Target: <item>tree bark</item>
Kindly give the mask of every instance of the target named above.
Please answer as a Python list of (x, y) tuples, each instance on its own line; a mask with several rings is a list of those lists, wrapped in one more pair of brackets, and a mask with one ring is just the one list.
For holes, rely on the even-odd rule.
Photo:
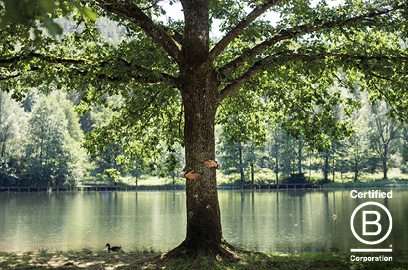
[(302, 172), (302, 147), (300, 139), (298, 141), (298, 165), (297, 163), (298, 171), (299, 176)]
[(1, 157), (4, 158), (6, 145), (6, 141), (5, 143), (6, 140), (4, 140), (4, 143), (3, 141), (2, 146)]
[(356, 158), (354, 165), (354, 182), (358, 182), (359, 167), (357, 159)]
[(243, 149), (241, 142), (238, 143), (239, 159), (239, 168), (241, 180), (241, 185), (244, 185), (245, 183), (245, 178), (243, 164), (243, 160), (242, 147)]
[(218, 255), (231, 257), (231, 253), (225, 249), (225, 245), (233, 248), (223, 241), (216, 178), (216, 169), (204, 167), (204, 161), (215, 160), (215, 140), (214, 129), (216, 112), (221, 101), (219, 89), (220, 82), (216, 72), (214, 71), (213, 62), (208, 60), (209, 50), (209, 1), (200, 1), (182, 0), (185, 19), (184, 39), (181, 54), (181, 59), (178, 63), (180, 70), (177, 87), (182, 95), (184, 110), (184, 134), (186, 170), (193, 170), (200, 175), (194, 180), (186, 179), (187, 230), (185, 240), (178, 247), (166, 254), (170, 257), (182, 257), (187, 256), (194, 259), (209, 256), (214, 258)]
[(252, 160), (250, 164), (251, 172), (251, 182), (253, 186), (254, 184), (254, 164)]
[(387, 173), (388, 171), (387, 161), (388, 159), (388, 144), (384, 144), (383, 158), (382, 162), (383, 172), (383, 179), (388, 179)]
[(211, 67), (208, 72), (199, 72), (199, 70), (194, 70), (183, 74), (182, 84), (180, 87), (183, 97), (185, 124), (184, 130), (185, 144), (186, 170), (193, 170), (200, 175), (196, 180), (186, 180), (187, 214), (187, 224), (186, 239), (178, 248), (183, 248), (188, 252), (198, 254), (203, 253), (217, 255), (223, 241), (222, 234), (219, 203), (218, 199), (216, 177), (216, 168), (206, 168), (203, 163), (208, 160), (215, 160), (215, 148), (214, 125), (215, 117), (219, 101), (219, 95), (217, 82), (211, 74)]
[(330, 182), (329, 181), (328, 179), (329, 169), (330, 169), (329, 166), (329, 154), (327, 150), (326, 149), (324, 160), (324, 166), (323, 168), (324, 178), (323, 182), (326, 183)]

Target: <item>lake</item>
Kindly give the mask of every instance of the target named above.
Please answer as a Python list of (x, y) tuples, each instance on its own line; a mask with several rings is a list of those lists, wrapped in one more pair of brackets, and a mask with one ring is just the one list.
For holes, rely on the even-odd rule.
[[(141, 249), (166, 251), (180, 244), (185, 237), (186, 220), (185, 191), (131, 191), (127, 192), (62, 192), (0, 193), (0, 251), (51, 250), (79, 249), (84, 248), (103, 249), (107, 241), (113, 245), (121, 245), (126, 250)], [(352, 248), (367, 248), (367, 246), (356, 239), (351, 231), (350, 219), (354, 210), (363, 203), (371, 201), (380, 203), (388, 209), (392, 217), (392, 230), (387, 239), (369, 248), (391, 248), (393, 252), (408, 253), (408, 190), (393, 189), (392, 198), (351, 198), (349, 190), (298, 190), (260, 191), (219, 191), (219, 197), (224, 238), (234, 245), (245, 249), (269, 252), (289, 252), (348, 251)], [(379, 231), (379, 227), (384, 228), (382, 234), (385, 234), (389, 225), (386, 215), (377, 209), (382, 218), (379, 222), (375, 222), (378, 215), (374, 213), (376, 206), (372, 206), (365, 215), (368, 232), (372, 234)], [(361, 230), (362, 218), (357, 217), (355, 223), (357, 233)], [(379, 236), (367, 236), (368, 241)], [(387, 192), (392, 189), (381, 190)]]

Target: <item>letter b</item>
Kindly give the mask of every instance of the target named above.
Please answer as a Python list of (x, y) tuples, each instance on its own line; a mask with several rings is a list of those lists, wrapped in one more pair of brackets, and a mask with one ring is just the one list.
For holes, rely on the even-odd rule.
[[(363, 222), (362, 226), (363, 231), (363, 235), (377, 235), (381, 232), (382, 228), (381, 224), (379, 222), (381, 215), (379, 212), (375, 211), (363, 211)], [(376, 225), (377, 227), (377, 231), (375, 232), (367, 232), (366, 227), (368, 225)], [(368, 214), (375, 215), (376, 215), (376, 220), (372, 221), (367, 221), (367, 215), (370, 215)]]

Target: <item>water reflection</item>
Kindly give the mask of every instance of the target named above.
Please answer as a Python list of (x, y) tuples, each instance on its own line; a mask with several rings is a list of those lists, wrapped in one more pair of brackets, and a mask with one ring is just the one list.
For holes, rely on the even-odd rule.
[[(0, 250), (60, 249), (103, 248), (107, 242), (116, 245), (122, 245), (123, 249), (148, 248), (165, 251), (178, 245), (184, 239), (186, 224), (185, 193), (178, 191), (170, 192), (91, 192), (15, 193), (0, 193)], [(264, 251), (347, 251), (351, 248), (361, 248), (361, 244), (355, 239), (350, 230), (350, 217), (353, 210), (368, 199), (350, 199), (350, 190), (324, 191), (302, 190), (287, 190), (283, 191), (219, 191), (224, 237), (234, 245), (248, 249)], [(392, 199), (371, 199), (385, 205), (391, 212), (394, 225), (390, 236), (380, 247), (388, 247), (392, 245), (394, 250), (405, 252), (408, 248), (407, 206), (408, 200), (408, 190), (394, 190)]]
[[(355, 239), (350, 230), (350, 216), (356, 207), (368, 199), (350, 199), (350, 190), (336, 191), (325, 191), (291, 190), (276, 192), (240, 192), (221, 194), (220, 200), (229, 202), (225, 208), (229, 211), (223, 211), (223, 225), (225, 237), (236, 245), (246, 248), (265, 251), (348, 251), (352, 248), (368, 248)], [(406, 224), (407, 218), (407, 210), (405, 206), (407, 202), (407, 191), (397, 191), (392, 199), (369, 199), (381, 203), (387, 207), (393, 215), (393, 231), (388, 239), (374, 247), (379, 248), (387, 248), (392, 246), (395, 251), (406, 251), (408, 247), (408, 232)], [(387, 220), (382, 218), (381, 223), (384, 228), (388, 228)], [(357, 224), (361, 227), (361, 219), (357, 218)], [(240, 204), (232, 203), (240, 200)]]

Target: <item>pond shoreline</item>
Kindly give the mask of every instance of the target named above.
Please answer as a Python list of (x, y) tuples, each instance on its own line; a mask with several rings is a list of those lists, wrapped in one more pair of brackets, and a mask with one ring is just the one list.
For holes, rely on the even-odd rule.
[[(9, 252), (8, 257), (17, 256), (45, 251), (54, 253), (58, 257), (58, 250), (66, 251), (73, 250), (78, 252), (83, 248), (87, 248), (98, 254), (104, 253), (102, 249), (107, 242), (122, 246), (126, 253), (136, 250), (140, 253), (146, 247), (156, 250), (167, 251), (178, 245), (185, 237), (185, 192), (180, 191), (114, 192), (73, 192), (57, 192), (3, 193), (0, 197), (1, 209), (5, 209), (0, 230), (0, 250)], [(357, 199), (350, 197), (350, 190), (313, 189), (292, 189), (283, 191), (270, 190), (223, 190), (219, 192), (220, 207), (223, 220), (223, 237), (236, 247), (252, 251), (266, 252), (266, 254), (342, 254), (353, 249), (365, 248), (355, 238), (349, 227), (351, 213), (368, 198)], [(384, 205), (391, 211), (393, 218), (393, 231), (380, 248), (387, 248), (392, 244), (392, 256), (396, 259), (406, 259), (408, 254), (406, 218), (404, 211), (408, 196), (408, 190), (393, 190), (391, 199), (376, 198), (375, 201)], [(3, 260), (0, 252), (0, 262)], [(388, 190), (380, 188), (383, 192)]]
[[(364, 188), (382, 187), (391, 188), (408, 188), (408, 180), (377, 180), (379, 181), (361, 182), (348, 182), (342, 183), (336, 182), (332, 182), (324, 184), (312, 183), (291, 183), (269, 184), (220, 184), (217, 186), (218, 190), (263, 190), (308, 189), (335, 189)], [(4, 187), (0, 187), (0, 192), (33, 192), (56, 191), (144, 191), (167, 190), (165, 191), (174, 190), (185, 190), (185, 185), (142, 185), (138, 186), (120, 185), (100, 185), (97, 184), (93, 185), (80, 185), (73, 187), (20, 187), (16, 186)]]
[(168, 259), (164, 261), (160, 257), (161, 253), (146, 250), (140, 251), (133, 251), (117, 253), (109, 253), (100, 250), (95, 252), (91, 250), (86, 249), (79, 251), (72, 250), (68, 251), (58, 251), (50, 252), (45, 250), (20, 253), (14, 252), (0, 252), (0, 269), (33, 269), (37, 268), (44, 269), (118, 269), (255, 269), (356, 269), (398, 269), (402, 270), (407, 269), (407, 262), (406, 258), (398, 259), (386, 262), (361, 262), (352, 261), (349, 253), (312, 253), (290, 254), (269, 254), (257, 252), (252, 253), (240, 251), (236, 252), (237, 261), (229, 261), (217, 260), (209, 262), (208, 258), (204, 257), (193, 261), (188, 259)]
[[(74, 187), (0, 187), (0, 192), (33, 192), (56, 191), (136, 191), (173, 190), (185, 190), (185, 185), (173, 185), (131, 186), (113, 185), (115, 186), (103, 185), (82, 185)], [(217, 186), (218, 190), (238, 190), (243, 189), (248, 190), (263, 189), (261, 190), (292, 189), (319, 189), (323, 186), (313, 183), (284, 183), (282, 184), (247, 184), (243, 185), (223, 184)]]

